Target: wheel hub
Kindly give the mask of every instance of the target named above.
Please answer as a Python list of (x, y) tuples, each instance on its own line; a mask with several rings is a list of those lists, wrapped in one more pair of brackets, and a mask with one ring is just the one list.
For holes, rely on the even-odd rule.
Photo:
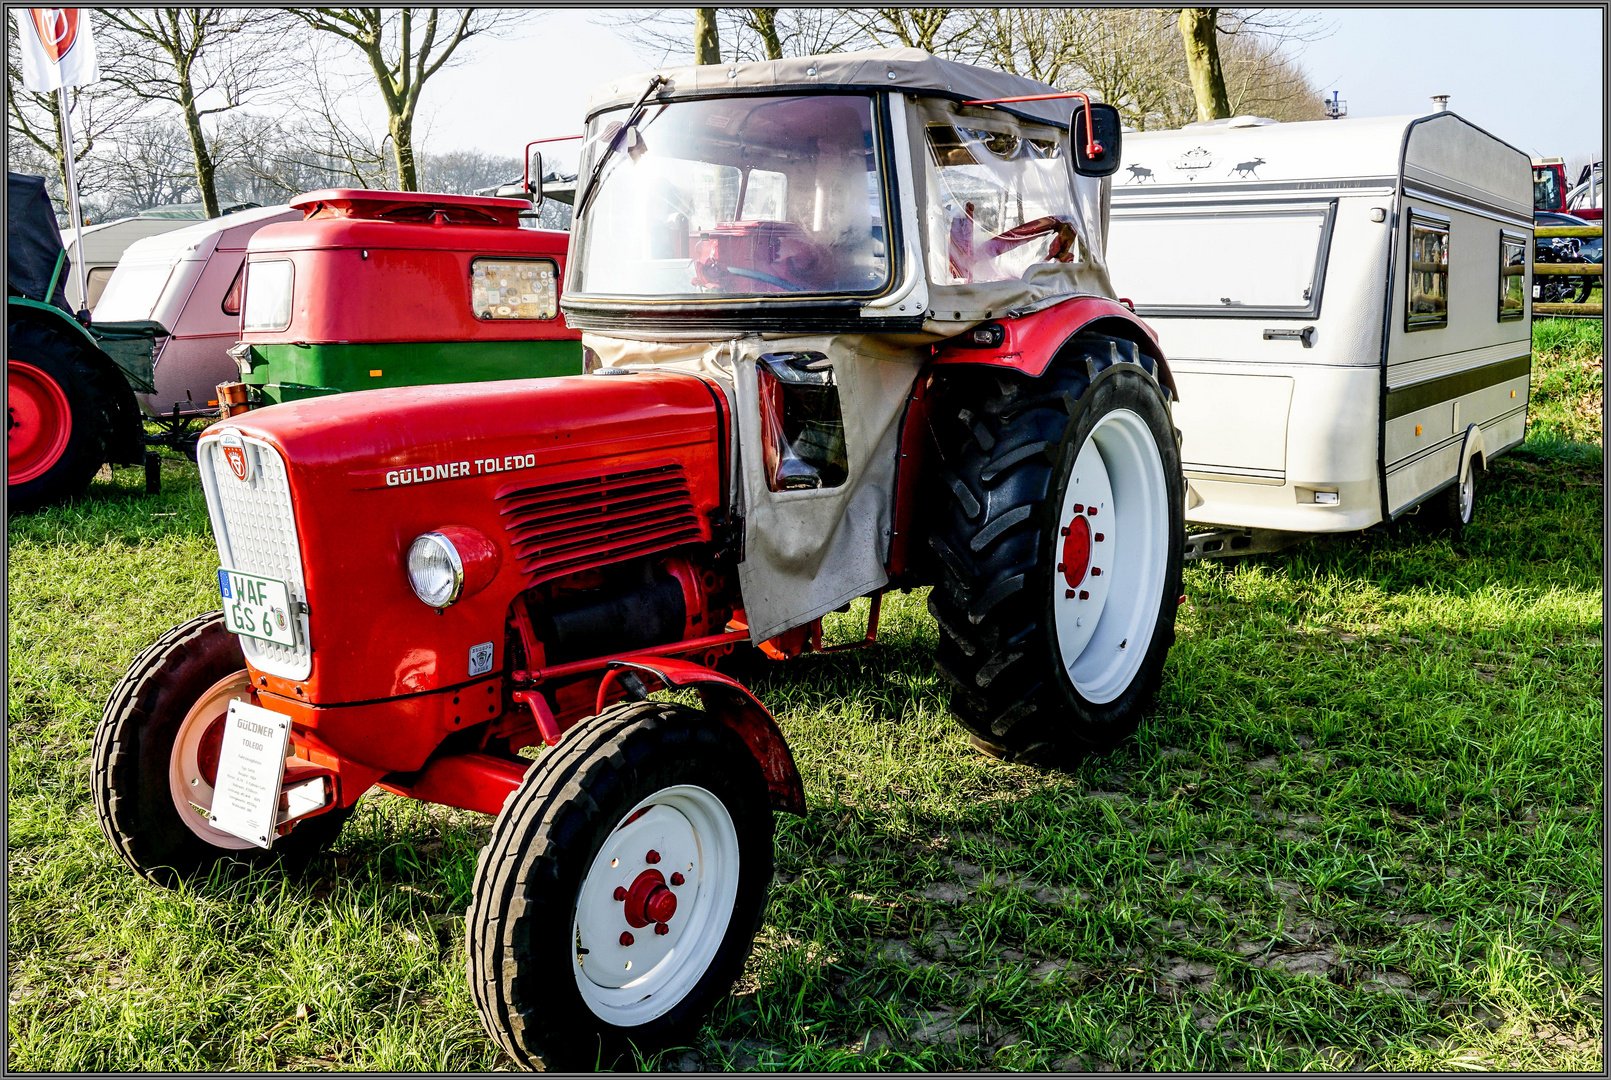
[[(659, 870), (649, 869), (639, 874), (624, 894), (624, 916), (630, 927), (639, 928), (651, 924), (668, 924), (676, 912), (677, 898), (668, 886), (664, 876)], [(662, 935), (667, 931), (659, 930)]]
[(1085, 578), (1090, 565), (1092, 545), (1092, 531), (1087, 518), (1081, 513), (1083, 507), (1077, 505), (1074, 518), (1063, 530), (1064, 537), (1061, 569), (1069, 588), (1078, 588)]

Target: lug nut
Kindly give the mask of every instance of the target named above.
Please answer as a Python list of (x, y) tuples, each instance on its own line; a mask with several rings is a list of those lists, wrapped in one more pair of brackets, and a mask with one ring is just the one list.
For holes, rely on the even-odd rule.
[(1076, 594), (1074, 590), (1070, 589), (1065, 591), (1065, 598), (1074, 598)]
[(669, 933), (669, 926), (665, 923), (657, 923), (654, 931), (656, 935), (663, 936)]
[(1067, 536), (1069, 532), (1069, 527), (1062, 527), (1060, 531), (1060, 535)]
[(1105, 538), (1103, 533), (1098, 532), (1094, 534), (1094, 540), (1097, 542), (1102, 542)]
[(1100, 568), (1093, 567), (1090, 572), (1093, 577), (1097, 576), (1101, 576), (1102, 572)]
[(1082, 504), (1076, 503), (1073, 507), (1072, 513), (1080, 513), (1084, 512), (1085, 508)]
[(673, 886), (680, 886), (684, 884), (685, 879), (681, 873), (673, 873), (670, 878), (670, 884)]
[(613, 893), (613, 897), (616, 901), (621, 902), (626, 900), (628, 894), (626, 888), (619, 886), (617, 886)]
[(1098, 508), (1093, 506), (1087, 511), (1089, 516), (1096, 516), (1098, 513)]
[(645, 855), (645, 861), (651, 865), (656, 864), (660, 861), (660, 856), (658, 852), (652, 849)]
[(1088, 591), (1082, 590), (1079, 593), (1079, 599), (1084, 600), (1089, 598), (1089, 594)]
[(634, 937), (629, 931), (622, 931), (619, 941), (622, 946), (631, 946), (634, 942)]

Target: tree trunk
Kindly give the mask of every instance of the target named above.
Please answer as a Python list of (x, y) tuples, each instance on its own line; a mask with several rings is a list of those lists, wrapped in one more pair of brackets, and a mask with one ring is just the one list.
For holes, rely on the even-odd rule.
[(390, 118), (389, 127), (397, 172), (398, 190), (411, 192), (419, 190), (415, 154), (412, 142), (412, 115), (396, 115)]
[(180, 104), (185, 126), (192, 150), (198, 187), (201, 193), (205, 216), (210, 219), (221, 216), (215, 181), (216, 164), (211, 157), (200, 122), (198, 110), (188, 72), (181, 70), (179, 77)]
[(1217, 45), (1217, 8), (1182, 8), (1178, 18), (1178, 25), (1183, 39), (1188, 71), (1197, 105), (1198, 119), (1202, 121), (1228, 118), (1231, 113)]
[(768, 60), (777, 60), (783, 57), (781, 42), (778, 36), (776, 26), (777, 8), (752, 8), (754, 29), (762, 39)]
[(721, 63), (715, 8), (695, 8), (695, 50), (694, 63), (702, 65)]

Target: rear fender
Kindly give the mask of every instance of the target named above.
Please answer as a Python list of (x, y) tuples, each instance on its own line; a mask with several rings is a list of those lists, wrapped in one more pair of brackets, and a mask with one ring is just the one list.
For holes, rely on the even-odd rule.
[(966, 343), (972, 340), (967, 332), (937, 347), (933, 365), (982, 365), (1008, 368), (1038, 378), (1073, 338), (1082, 333), (1098, 333), (1133, 341), (1143, 353), (1155, 362), (1157, 379), (1176, 401), (1179, 394), (1165, 357), (1152, 329), (1123, 304), (1106, 298), (1082, 296), (1073, 298), (1025, 316), (1000, 320), (1004, 338), (998, 346), (977, 347)]
[(684, 660), (649, 657), (614, 661), (609, 666), (609, 671), (634, 670), (652, 675), (670, 689), (692, 688), (699, 692), (706, 710), (733, 729), (743, 740), (752, 753), (766, 778), (773, 807), (799, 815), (805, 814), (803, 785), (786, 741), (771, 714), (748, 690), (734, 679), (701, 665)]

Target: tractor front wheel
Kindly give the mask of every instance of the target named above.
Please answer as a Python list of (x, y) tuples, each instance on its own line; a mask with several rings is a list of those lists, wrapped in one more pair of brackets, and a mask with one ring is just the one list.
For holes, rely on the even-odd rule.
[(238, 637), (225, 629), (222, 614), (214, 611), (175, 627), (138, 655), (109, 697), (95, 735), (92, 753), (92, 791), (96, 814), (104, 833), (127, 865), (152, 882), (170, 887), (185, 879), (206, 873), (217, 861), (232, 857), (251, 863), (280, 859), (297, 866), (331, 843), (353, 808), (335, 808), (299, 824), (266, 851), (212, 826), (206, 816), (211, 807), (226, 713), (231, 699), (249, 699), (250, 683)]
[(1182, 573), (1184, 482), (1167, 399), (1146, 358), (1131, 342), (1092, 335), (1075, 340), (1039, 380), (994, 371), (954, 377), (936, 414), (936, 433), (945, 452), (930, 543), (941, 565), (929, 605), (941, 628), (935, 663), (955, 686), (951, 708), (981, 750), (1013, 760), (1051, 764), (1081, 751), (1106, 749), (1133, 731), (1154, 697), (1171, 644)]
[(545, 754), (506, 803), (479, 862), (466, 921), (471, 992), (490, 1035), (522, 1066), (562, 1070), (608, 1068), (632, 1049), (651, 1054), (696, 1027), (739, 976), (763, 913), (772, 871), (772, 818), (764, 777), (746, 745), (730, 729), (697, 710), (664, 702), (648, 701), (617, 705), (570, 732), (562, 746)]

